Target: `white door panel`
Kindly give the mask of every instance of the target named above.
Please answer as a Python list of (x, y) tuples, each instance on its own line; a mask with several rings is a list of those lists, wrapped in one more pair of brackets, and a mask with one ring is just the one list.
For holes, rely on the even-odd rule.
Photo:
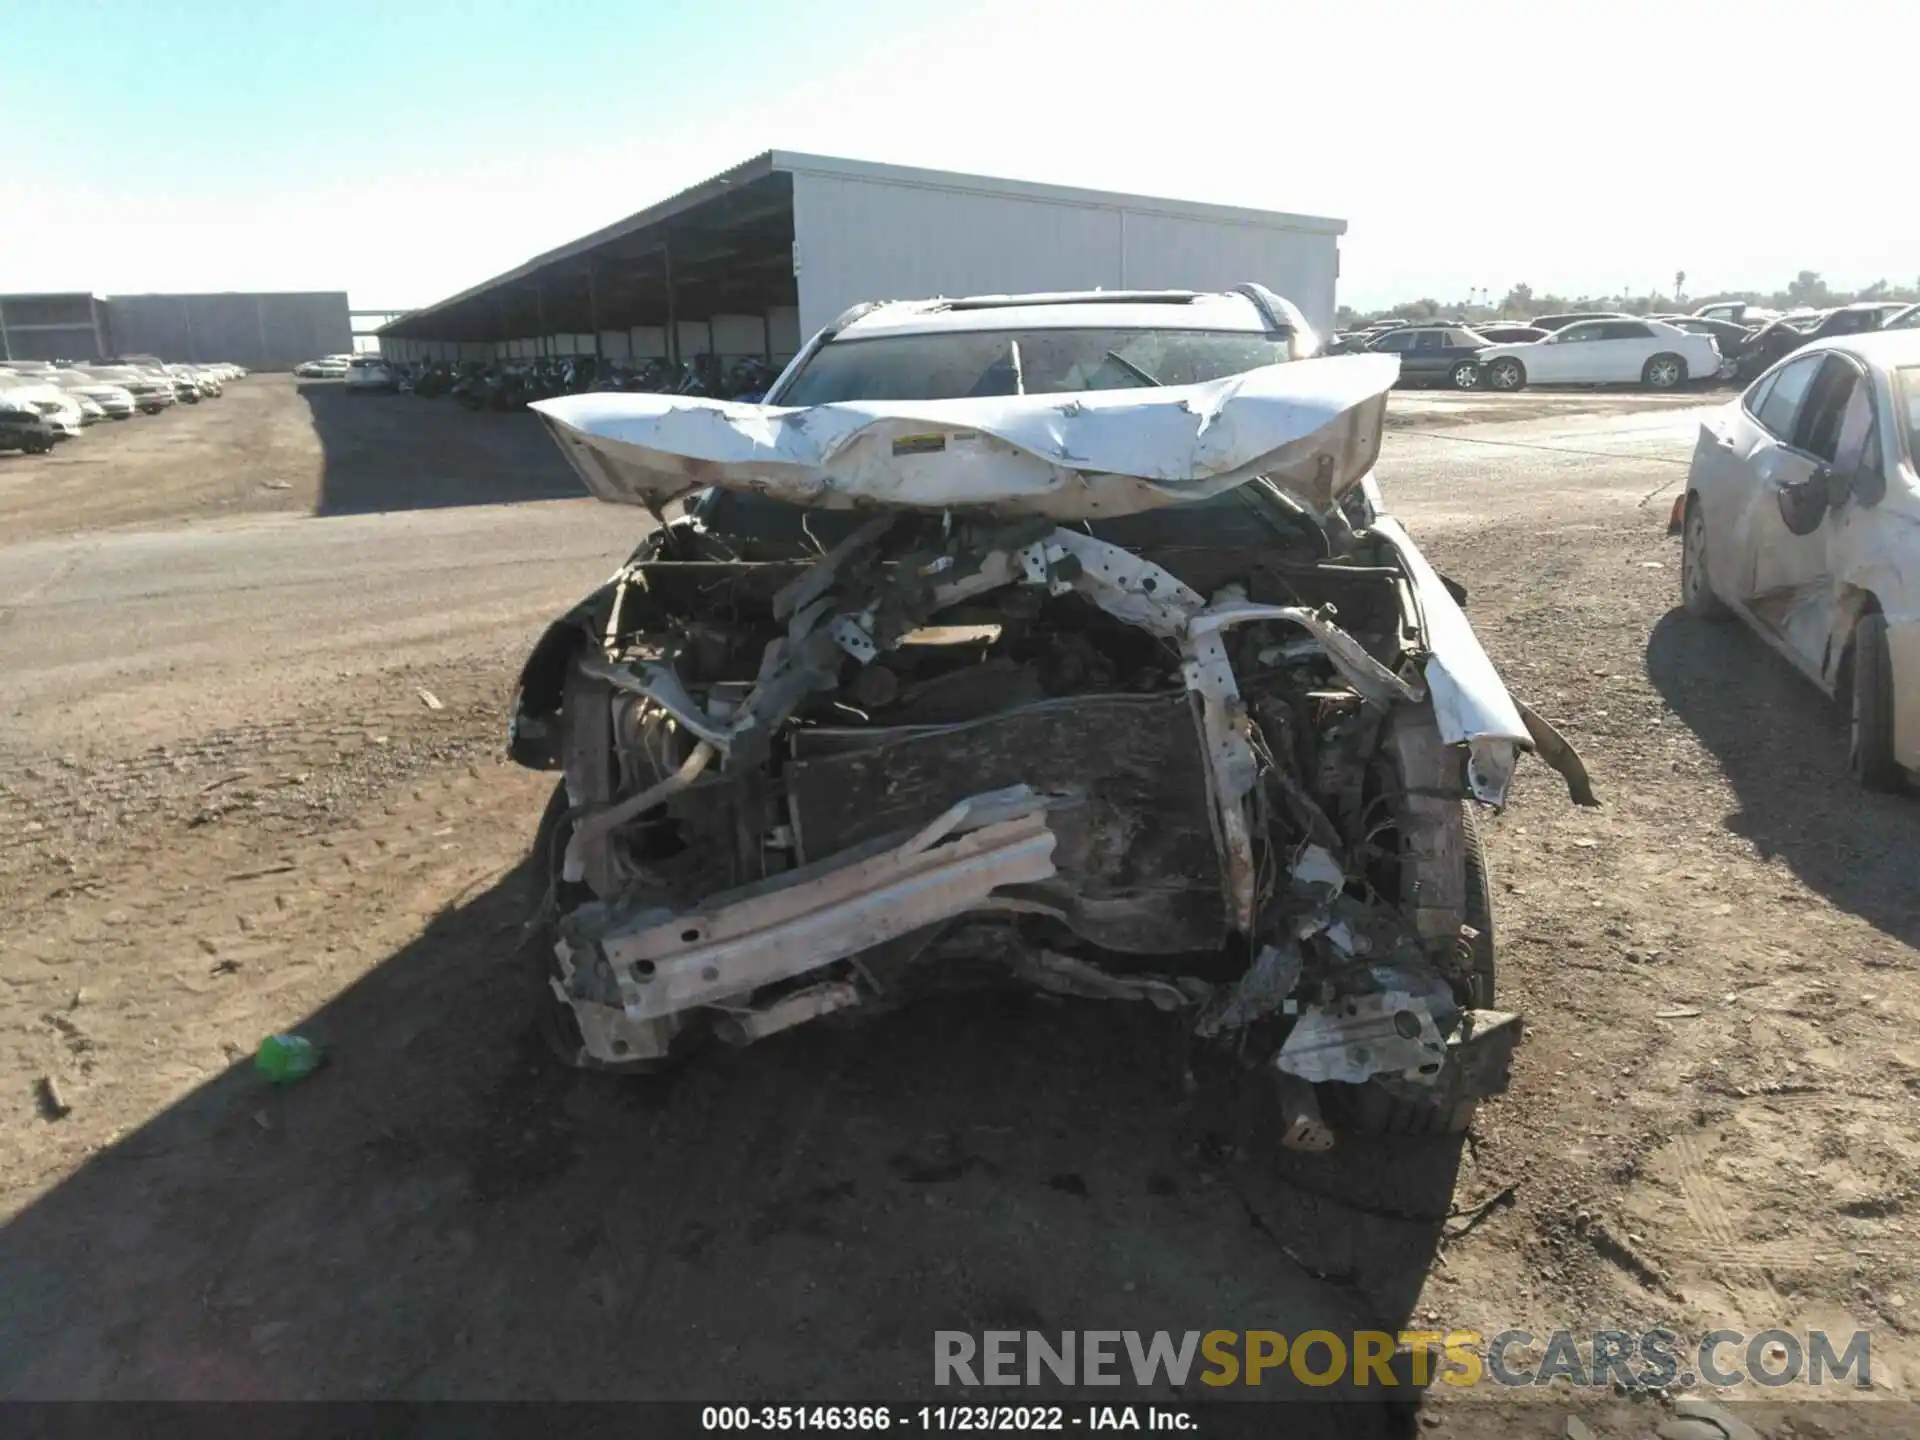
[(1602, 347), (1606, 352), (1607, 379), (1616, 382), (1637, 381), (1641, 376), (1645, 362), (1657, 348), (1657, 340), (1643, 338), (1623, 339), (1605, 341)]
[(1707, 571), (1714, 589), (1724, 600), (1740, 601), (1738, 578), (1745, 571), (1746, 563), (1739, 536), (1740, 519), (1748, 507), (1748, 495), (1760, 484), (1753, 465), (1754, 450), (1767, 436), (1738, 404), (1724, 408), (1703, 422), (1691, 471), (1705, 519)]

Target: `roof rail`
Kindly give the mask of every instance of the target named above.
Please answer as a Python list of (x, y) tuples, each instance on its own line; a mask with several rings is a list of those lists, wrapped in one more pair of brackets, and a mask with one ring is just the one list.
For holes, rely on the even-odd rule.
[(1301, 312), (1289, 301), (1263, 286), (1249, 281), (1232, 287), (1231, 292), (1249, 299), (1260, 313), (1271, 331), (1291, 332), (1303, 329), (1309, 329)]
[(826, 334), (835, 334), (876, 308), (882, 302), (864, 301), (850, 306), (826, 327)]
[(948, 311), (963, 311), (1041, 305), (1101, 304), (1189, 304), (1198, 298), (1198, 291), (1142, 291), (1114, 290), (1108, 291), (1039, 293), (1020, 295), (978, 296), (948, 300), (942, 303)]

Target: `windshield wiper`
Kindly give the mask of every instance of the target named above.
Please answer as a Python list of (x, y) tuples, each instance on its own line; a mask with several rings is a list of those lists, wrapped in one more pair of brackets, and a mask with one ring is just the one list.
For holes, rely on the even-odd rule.
[(1105, 352), (1106, 358), (1110, 359), (1149, 386), (1158, 387), (1162, 384), (1151, 374), (1136, 364), (1122, 356), (1116, 350), (1110, 349)]

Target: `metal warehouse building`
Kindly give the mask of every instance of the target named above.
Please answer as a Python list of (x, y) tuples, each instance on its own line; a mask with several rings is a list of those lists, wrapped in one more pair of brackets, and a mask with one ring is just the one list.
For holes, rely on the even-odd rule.
[(705, 352), (727, 360), (755, 356), (782, 362), (848, 306), (864, 300), (1073, 289), (1216, 289), (1254, 280), (1293, 300), (1318, 327), (1332, 326), (1342, 220), (1060, 187), (772, 150), (673, 197), (448, 299), (409, 313), (379, 330), (382, 351), (395, 359), (492, 359), (572, 354), (679, 361)]
[(231, 362), (253, 369), (285, 369), (317, 355), (349, 352), (354, 342), (346, 292), (242, 293), (117, 295), (104, 299), (88, 293), (0, 296), (0, 359), (91, 360), (122, 354), (151, 354), (171, 362)]

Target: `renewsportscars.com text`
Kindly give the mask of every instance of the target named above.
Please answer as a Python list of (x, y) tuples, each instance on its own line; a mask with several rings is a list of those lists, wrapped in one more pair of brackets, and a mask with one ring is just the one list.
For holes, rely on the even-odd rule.
[(1865, 1330), (1831, 1336), (1824, 1332), (1714, 1330), (1689, 1343), (1672, 1331), (1555, 1331), (1543, 1336), (1514, 1328), (1489, 1336), (1474, 1330), (1333, 1331), (1214, 1331), (935, 1332), (935, 1385), (984, 1388), (1045, 1385), (1186, 1385), (1191, 1378), (1208, 1387), (1279, 1385), (1389, 1387), (1412, 1385), (1531, 1387), (1560, 1383), (1602, 1389), (1618, 1384), (1630, 1389), (1800, 1385), (1871, 1388), (1870, 1337)]

